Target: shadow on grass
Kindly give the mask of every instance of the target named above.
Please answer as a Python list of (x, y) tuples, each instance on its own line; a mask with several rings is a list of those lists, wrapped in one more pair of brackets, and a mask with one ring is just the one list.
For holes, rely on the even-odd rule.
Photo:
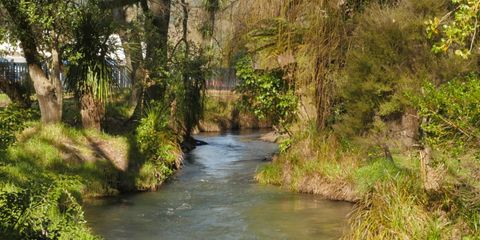
[(107, 140), (91, 135), (87, 131), (79, 130), (82, 137), (71, 136), (64, 133), (61, 138), (51, 138), (43, 136), (40, 132), (42, 128), (35, 128), (22, 135), (22, 140), (7, 150), (0, 152), (0, 180), (4, 183), (8, 182), (24, 187), (30, 180), (43, 179), (53, 176), (69, 176), (78, 178), (84, 185), (83, 196), (88, 197), (99, 197), (115, 195), (121, 192), (137, 191), (135, 182), (142, 167), (145, 163), (145, 157), (138, 150), (133, 134), (124, 136), (127, 141), (126, 149), (115, 149), (119, 146)]

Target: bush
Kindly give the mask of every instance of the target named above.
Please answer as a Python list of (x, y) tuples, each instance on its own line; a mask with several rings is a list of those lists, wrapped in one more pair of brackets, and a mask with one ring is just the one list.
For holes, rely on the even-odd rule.
[(37, 110), (20, 108), (10, 104), (7, 108), (0, 108), (0, 151), (5, 149), (15, 141), (15, 134), (23, 129), (27, 126), (27, 122), (38, 118), (39, 116)]
[(288, 132), (288, 126), (295, 120), (298, 102), (298, 99), (292, 86), (282, 78), (284, 74), (280, 71), (273, 71), (257, 72), (253, 67), (253, 63), (251, 57), (244, 57), (237, 62), (236, 66), (237, 76), (241, 82), (236, 91), (241, 94), (241, 105), (245, 109), (249, 110), (255, 114), (260, 119), (264, 119), (269, 118), (274, 126), (278, 127)]
[(0, 187), (0, 238), (5, 239), (99, 239), (90, 234), (83, 216), (83, 211), (74, 193), (78, 193), (81, 184), (77, 180), (70, 178), (54, 177), (44, 176), (44, 179), (36, 179), (31, 181), (23, 187), (12, 184), (5, 184)]
[(480, 109), (478, 106), (478, 99), (480, 99), (480, 80), (478, 76), (473, 75), (465, 78), (459, 78), (437, 87), (430, 83), (426, 83), (423, 88), (424, 92), (420, 97), (412, 97), (413, 105), (417, 107), (421, 116), (427, 120), (422, 123), (422, 128), (425, 134), (426, 139), (430, 144), (447, 146), (445, 145), (456, 146), (471, 145), (480, 146)]
[(368, 7), (363, 14), (359, 15), (358, 22), (352, 38), (352, 46), (347, 53), (346, 65), (344, 71), (344, 78), (340, 84), (340, 94), (337, 107), (343, 121), (336, 129), (352, 135), (366, 133), (374, 127), (375, 119), (386, 121), (399, 120), (404, 113), (409, 102), (405, 95), (407, 91), (418, 93), (421, 87), (421, 83), (418, 79), (429, 79), (436, 82), (455, 77), (478, 68), (473, 60), (462, 60), (449, 55), (443, 56), (438, 56), (431, 52), (431, 47), (427, 41), (424, 21), (434, 15), (440, 15), (445, 9), (445, 1), (432, 0), (424, 1), (403, 0), (392, 6), (385, 6), (374, 4)]
[(153, 190), (171, 175), (173, 174), (173, 169), (178, 168), (179, 163), (177, 161), (181, 153), (180, 147), (178, 146), (177, 141), (169, 127), (169, 112), (160, 105), (155, 103), (153, 103), (146, 115), (141, 121), (136, 131), (137, 131), (136, 139), (139, 150), (146, 157), (145, 162), (139, 171), (139, 175), (136, 181), (137, 188), (143, 190)]

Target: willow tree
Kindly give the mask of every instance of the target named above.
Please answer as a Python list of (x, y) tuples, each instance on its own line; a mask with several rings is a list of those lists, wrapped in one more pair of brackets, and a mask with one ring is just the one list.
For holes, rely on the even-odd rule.
[[(341, 66), (344, 58), (344, 52), (341, 43), (345, 38), (344, 22), (346, 11), (345, 1), (331, 1), (321, 0), (305, 1), (277, 0), (257, 1), (245, 0), (239, 2), (236, 17), (239, 22), (237, 29), (245, 39), (244, 44), (247, 51), (258, 56), (257, 60), (260, 66), (267, 68), (282, 68), (289, 76), (286, 80), (295, 82), (303, 92), (308, 92), (308, 88), (314, 87), (313, 100), (317, 125), (319, 129), (325, 128), (331, 109), (331, 104), (335, 82), (330, 73)], [(304, 98), (301, 102), (306, 103), (310, 100)]]

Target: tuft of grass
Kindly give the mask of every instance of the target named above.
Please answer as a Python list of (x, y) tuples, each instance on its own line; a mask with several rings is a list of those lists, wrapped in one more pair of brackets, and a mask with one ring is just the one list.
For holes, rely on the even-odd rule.
[(374, 187), (377, 182), (381, 182), (386, 181), (393, 177), (398, 177), (402, 173), (400, 169), (396, 166), (394, 162), (389, 161), (385, 159), (376, 159), (372, 161), (357, 169), (354, 174), (355, 183), (357, 191), (361, 193), (366, 193), (370, 191)]
[(397, 177), (399, 176), (376, 182), (373, 190), (363, 196), (361, 200), (357, 203), (350, 220), (350, 230), (345, 234), (344, 239), (442, 239), (437, 236), (444, 236), (447, 240), (445, 227), (448, 223), (440, 219), (423, 207), (426, 196), (422, 191), (419, 179), (412, 176)]
[(278, 164), (270, 164), (263, 166), (259, 171), (255, 177), (255, 178), (259, 183), (264, 184), (281, 185), (282, 181), (282, 170), (280, 165)]
[(340, 141), (336, 138), (327, 134), (319, 134), (314, 127), (297, 131), (290, 141), (291, 143), (289, 148), (270, 164), (261, 169), (256, 176), (256, 180), (264, 184), (272, 184), (281, 185), (295, 191), (300, 192), (320, 194), (329, 199), (338, 200), (354, 201), (358, 198), (357, 194), (354, 190), (354, 174), (359, 164), (357, 160), (359, 152), (355, 149), (344, 149)]

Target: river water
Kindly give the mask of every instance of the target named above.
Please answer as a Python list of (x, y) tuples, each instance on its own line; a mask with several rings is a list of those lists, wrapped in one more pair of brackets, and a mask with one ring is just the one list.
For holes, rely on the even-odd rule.
[(200, 140), (206, 141), (208, 145), (198, 147), (186, 156), (184, 167), (174, 179), (162, 186), (158, 192), (125, 195), (112, 199), (95, 201), (85, 206), (86, 216), (90, 226), (96, 234), (108, 239), (250, 239), (337, 239), (345, 228), (347, 215), (353, 206), (348, 203), (328, 201), (312, 195), (290, 193), (278, 187), (259, 185), (252, 180), (256, 169), (266, 163), (264, 159), (277, 151), (277, 145), (259, 141), (260, 132), (232, 133), (195, 136)]

